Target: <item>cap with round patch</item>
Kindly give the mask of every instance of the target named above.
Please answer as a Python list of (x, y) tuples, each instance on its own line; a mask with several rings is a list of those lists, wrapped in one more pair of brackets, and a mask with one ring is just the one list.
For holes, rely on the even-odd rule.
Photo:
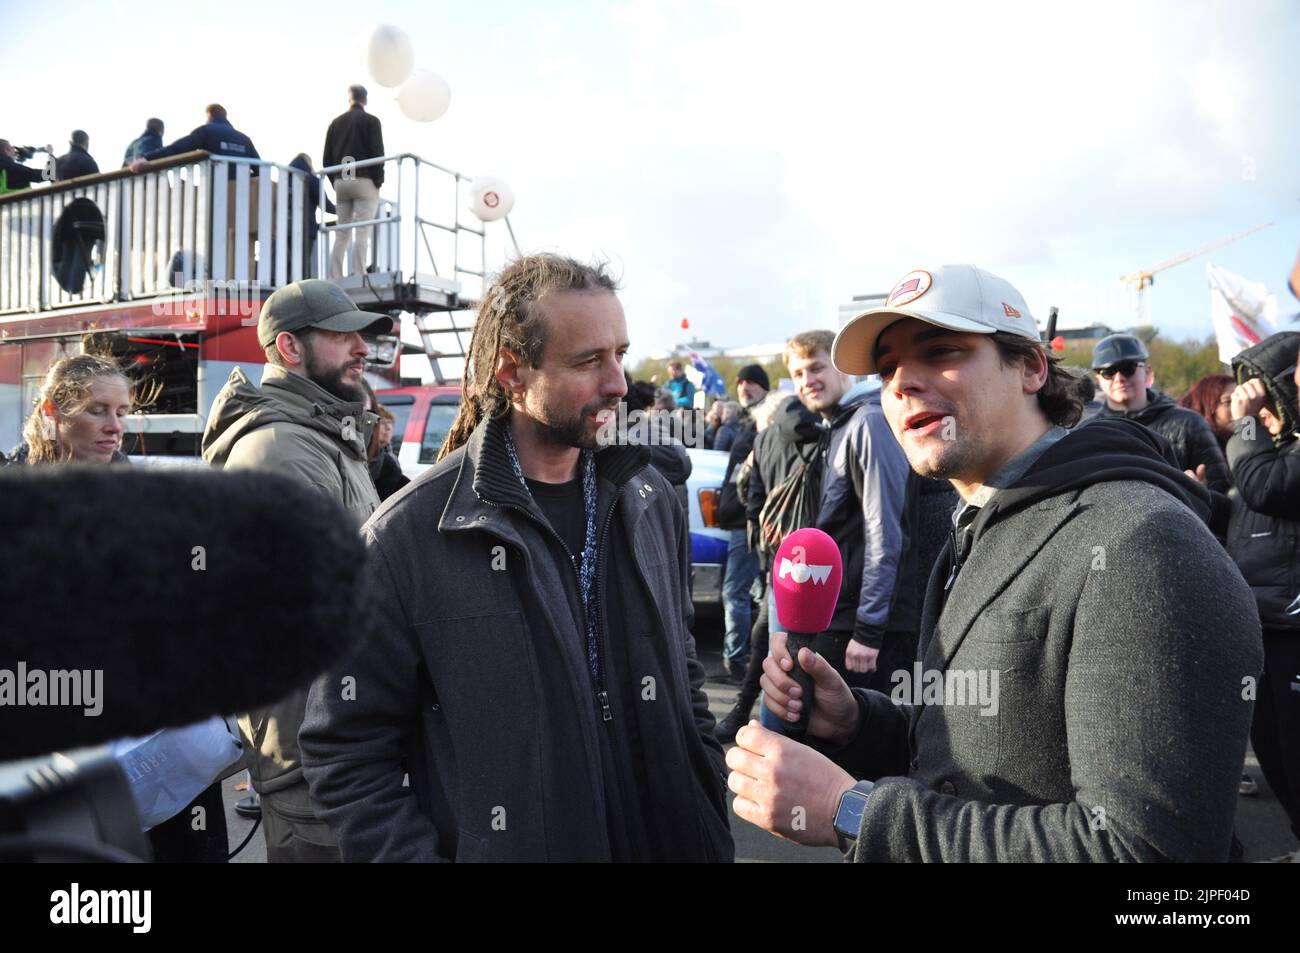
[(892, 288), (884, 306), (864, 311), (854, 316), (838, 333), (832, 347), (832, 361), (839, 370), (851, 374), (876, 374), (875, 346), (880, 334), (897, 320), (908, 317), (958, 332), (988, 334), (1001, 331), (1039, 341), (1038, 328), (1022, 296), (1009, 282), (972, 265), (958, 264), (908, 272)]
[(911, 303), (926, 293), (932, 285), (933, 279), (929, 272), (924, 270), (916, 270), (910, 272), (897, 282), (886, 301), (886, 307), (901, 307)]

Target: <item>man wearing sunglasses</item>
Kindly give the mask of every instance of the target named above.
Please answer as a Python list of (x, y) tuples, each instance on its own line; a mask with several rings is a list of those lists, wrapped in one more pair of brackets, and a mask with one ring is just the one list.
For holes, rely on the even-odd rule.
[(1097, 384), (1106, 400), (1097, 417), (1127, 417), (1141, 423), (1167, 439), (1172, 446), (1182, 469), (1196, 472), (1210, 489), (1226, 493), (1231, 484), (1228, 468), (1213, 432), (1203, 417), (1191, 410), (1180, 407), (1167, 395), (1151, 389), (1154, 379), (1147, 349), (1141, 339), (1129, 334), (1113, 334), (1099, 341), (1094, 348), (1092, 366), (1097, 375)]

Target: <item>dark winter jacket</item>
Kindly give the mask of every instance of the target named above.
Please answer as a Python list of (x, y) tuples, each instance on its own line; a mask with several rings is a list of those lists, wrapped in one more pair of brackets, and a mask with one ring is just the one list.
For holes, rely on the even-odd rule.
[(1253, 416), (1237, 422), (1235, 435), (1229, 439), (1227, 454), (1235, 486), (1229, 494), (1231, 510), (1226, 546), (1253, 591), (1264, 627), (1300, 630), (1300, 613), (1291, 616), (1286, 610), (1300, 594), (1300, 440), (1296, 440), (1296, 392), (1293, 376), (1300, 339), (1299, 333), (1280, 333), (1244, 351), (1232, 361), (1238, 382), (1261, 378), (1284, 423), (1282, 433), (1272, 438), (1261, 421)]
[(746, 519), (750, 527), (757, 524), (768, 494), (791, 476), (801, 461), (821, 467), (823, 450), (822, 442), (828, 432), (819, 415), (811, 411), (796, 397), (791, 396), (783, 401), (773, 416), (770, 424), (756, 437), (753, 449), (753, 464), (749, 478), (746, 497)]
[(369, 461), (370, 473), (380, 500), (385, 500), (410, 482), (409, 478), (404, 475), (396, 458), (389, 450), (385, 449), (373, 460)]
[[(317, 220), (320, 213), (320, 181), (304, 158), (297, 156), (289, 163), (290, 167), (305, 173), (304, 180), (307, 188), (306, 201), (306, 223), (309, 239), (314, 239), (318, 234), (320, 222)], [(337, 210), (333, 202), (327, 197), (325, 201), (324, 214), (335, 214)]]
[[(539, 507), (514, 475), (504, 446), (504, 421), (489, 418), (467, 442), (386, 502), (362, 530), (368, 548), (368, 581), (381, 613), (375, 639), (313, 685), (300, 740), (313, 803), (334, 831), (345, 860), (436, 860), (601, 861), (616, 859), (730, 861), (734, 855), (724, 797), (725, 770), (690, 630), (689, 556), (685, 518), (642, 446), (613, 446), (597, 452), (599, 676), (594, 679), (588, 664), (577, 574)], [(357, 688), (351, 700), (340, 698), (344, 676)]]
[(98, 174), (100, 170), (96, 162), (86, 149), (76, 145), (71, 145), (69, 151), (56, 159), (56, 178), (61, 181), (89, 175)]
[[(349, 156), (357, 162), (384, 156), (382, 125), (378, 118), (370, 114), (360, 105), (353, 105), (344, 113), (335, 118), (328, 128), (323, 151), (323, 167), (329, 167), (342, 164)], [(384, 183), (384, 164), (376, 164), (355, 169), (356, 176), (369, 179), (378, 187)], [(340, 171), (329, 174), (330, 181), (335, 184), (341, 176)]]
[(122, 166), (127, 167), (135, 160), (145, 158), (148, 153), (163, 148), (163, 141), (159, 134), (146, 129), (143, 133), (129, 144), (124, 154)]
[(685, 446), (672, 435), (672, 429), (667, 419), (659, 414), (651, 418), (651, 424), (660, 430), (658, 440), (649, 447), (651, 464), (665, 477), (672, 486), (675, 494), (685, 513), (689, 513), (689, 494), (687, 483), (694, 468)]
[(1268, 394), (1272, 410), (1282, 421), (1281, 433), (1273, 439), (1274, 444), (1280, 446), (1300, 434), (1300, 416), (1297, 405), (1299, 397), (1294, 377), (1300, 345), (1300, 332), (1279, 332), (1240, 352), (1232, 361), (1234, 376), (1240, 385), (1254, 378), (1260, 379)]
[(712, 449), (724, 452), (729, 452), (741, 429), (740, 421), (733, 419), (720, 425), (713, 434), (712, 443)]
[(743, 422), (731, 447), (721, 492), (719, 496), (718, 521), (720, 528), (732, 530), (746, 528), (746, 517), (745, 506), (740, 502), (738, 490), (734, 479), (737, 469), (749, 455), (752, 450), (757, 434), (756, 426), (751, 419)]
[(1255, 439), (1246, 439), (1240, 431), (1229, 440), (1228, 457), (1236, 485), (1228, 495), (1232, 505), (1226, 544), (1229, 552), (1254, 593), (1263, 625), (1300, 631), (1300, 613), (1291, 616), (1286, 610), (1300, 594), (1300, 441), (1293, 440), (1281, 448), (1274, 446), (1262, 424), (1257, 423)]
[[(243, 133), (235, 129), (228, 120), (214, 118), (169, 145), (149, 151), (142, 157), (151, 161), (200, 149), (214, 155), (220, 155), (259, 160), (259, 155), (251, 139)], [(228, 171), (228, 178), (234, 179), (236, 174), (233, 163)], [(257, 175), (257, 165), (250, 167), (250, 175)]]
[[(1012, 486), (997, 491), (977, 513), (968, 554), (945, 592), (953, 564), (951, 541), (931, 577), (920, 634), (920, 685), (898, 705), (885, 694), (858, 689), (861, 723), (856, 740), (831, 755), (848, 771), (879, 780), (868, 799), (853, 859), (861, 861), (1224, 861), (1228, 855), (1253, 704), (1242, 680), (1259, 678), (1263, 663), (1260, 629), (1249, 587), (1203, 523), (1209, 512), (1208, 491), (1163, 460), (1151, 435), (1127, 420), (1096, 419), (1055, 442)], [(991, 686), (997, 689), (975, 702), (977, 678)]]
[(1106, 404), (1093, 419), (1125, 417), (1143, 424), (1165, 437), (1171, 444), (1182, 468), (1195, 471), (1199, 464), (1206, 465), (1206, 485), (1213, 490), (1226, 493), (1231, 483), (1225, 459), (1212, 429), (1206, 420), (1193, 410), (1180, 407), (1167, 395), (1148, 390), (1146, 407), (1134, 412), (1115, 411)]
[(0, 172), (3, 176), (4, 181), (0, 183), (0, 195), (5, 191), (16, 191), (44, 181), (43, 167), (39, 168), (27, 166), (11, 157), (0, 154)]

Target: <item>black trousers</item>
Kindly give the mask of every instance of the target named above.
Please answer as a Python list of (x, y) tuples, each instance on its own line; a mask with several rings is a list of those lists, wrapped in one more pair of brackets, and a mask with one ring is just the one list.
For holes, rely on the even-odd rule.
[(1286, 812), (1294, 835), (1300, 838), (1300, 633), (1293, 629), (1272, 629), (1265, 627), (1263, 631), (1265, 670), (1257, 693), (1251, 732), (1251, 741), (1265, 779)]

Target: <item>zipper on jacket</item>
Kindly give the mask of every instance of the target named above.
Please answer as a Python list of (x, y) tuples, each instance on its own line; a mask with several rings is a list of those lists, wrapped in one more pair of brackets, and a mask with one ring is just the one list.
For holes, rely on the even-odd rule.
[(961, 564), (961, 559), (956, 529), (955, 526), (950, 526), (950, 543), (953, 555), (953, 563), (944, 586), (944, 590), (945, 596), (949, 593), (955, 582), (956, 577)]
[[(587, 641), (586, 635), (587, 609), (582, 603), (581, 592), (581, 579), (576, 558), (571, 552), (564, 541), (549, 523), (538, 519), (528, 510), (513, 504), (499, 504), (483, 499), (486, 504), (499, 508), (510, 508), (518, 511), (548, 532), (559, 544), (566, 556), (577, 585), (584, 661), (586, 657)], [(600, 709), (602, 722), (613, 721), (612, 709), (609, 703), (609, 695), (604, 684), (604, 632), (597, 615), (598, 628), (596, 642), (596, 665), (597, 673), (593, 681), (595, 700)], [(597, 561), (603, 547), (604, 535), (612, 518), (614, 507), (612, 504), (596, 549)], [(603, 585), (598, 581), (597, 599), (593, 608), (598, 608), (602, 600)], [(597, 572), (597, 579), (602, 579)]]
[(611, 722), (613, 717), (605, 684), (605, 638), (607, 625), (602, 625), (604, 605), (604, 587), (606, 572), (601, 572), (600, 558), (602, 553), (606, 552), (606, 542), (608, 530), (618, 501), (616, 495), (606, 516), (602, 529), (597, 541), (596, 554), (597, 565), (594, 569), (597, 589), (596, 597), (592, 609), (597, 613), (596, 620), (597, 625), (596, 648), (597, 658), (596, 697), (601, 709), (603, 722)]

